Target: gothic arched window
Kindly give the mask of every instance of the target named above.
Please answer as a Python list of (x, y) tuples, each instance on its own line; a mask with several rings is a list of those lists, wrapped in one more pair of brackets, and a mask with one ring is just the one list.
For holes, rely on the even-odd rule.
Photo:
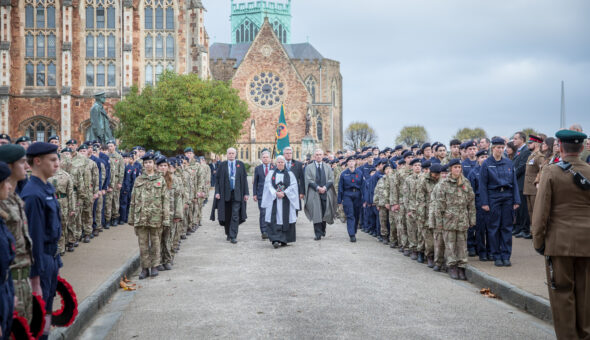
[(316, 102), (316, 85), (317, 85), (316, 81), (314, 77), (310, 75), (307, 79), (306, 78), (305, 84), (312, 98), (312, 102)]
[(318, 141), (322, 141), (323, 139), (323, 125), (321, 117), (319, 117), (317, 121), (317, 137)]
[(86, 6), (85, 10), (86, 20), (86, 87), (117, 87), (116, 67), (117, 49), (117, 41), (116, 37), (117, 29), (117, 4), (115, 0), (85, 0)]
[(25, 86), (32, 86), (41, 87), (50, 86), (56, 86), (56, 21), (56, 9), (55, 0), (25, 0), (25, 26), (24, 30), (25, 38)]
[(58, 123), (50, 119), (42, 116), (36, 116), (25, 121), (20, 124), (20, 129), (25, 136), (29, 137), (32, 141), (43, 142), (47, 142), (47, 140), (50, 136), (57, 135), (59, 127)]
[(175, 29), (175, 8), (173, 0), (144, 0), (144, 29), (145, 35), (144, 40), (145, 74), (145, 84), (151, 85), (155, 85), (162, 73), (166, 70), (175, 71), (176, 40)]

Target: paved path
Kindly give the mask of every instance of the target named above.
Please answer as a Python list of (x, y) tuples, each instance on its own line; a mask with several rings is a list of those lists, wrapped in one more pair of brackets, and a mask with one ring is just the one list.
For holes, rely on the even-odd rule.
[(81, 338), (136, 339), (197, 339), (220, 338), (236, 339), (283, 338), (293, 339), (400, 338), (424, 339), (473, 338), (519, 338), (554, 339), (554, 334), (551, 326), (500, 301), (481, 296), (475, 287), (466, 282), (453, 281), (445, 274), (434, 273), (424, 265), (419, 265), (363, 233), (359, 233), (358, 243), (349, 243), (344, 224), (329, 226), (326, 238), (319, 242), (313, 240), (313, 226), (301, 215), (298, 227), (298, 241), (291, 246), (276, 250), (266, 241), (260, 240), (255, 203), (249, 202), (249, 220), (241, 226), (237, 246), (226, 242), (222, 227), (209, 221), (184, 243), (173, 270), (162, 273), (157, 278), (138, 281), (138, 292), (119, 292)]

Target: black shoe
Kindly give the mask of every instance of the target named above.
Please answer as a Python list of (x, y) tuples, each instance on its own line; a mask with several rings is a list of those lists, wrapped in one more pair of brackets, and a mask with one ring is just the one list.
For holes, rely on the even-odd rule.
[(73, 246), (76, 247), (80, 246), (79, 245), (79, 242), (77, 241), (75, 242), (74, 242)]
[(420, 252), (419, 251), (417, 258), (417, 262), (420, 263), (424, 263), (425, 261), (424, 257), (424, 253)]
[(113, 219), (115, 218), (111, 219), (111, 226), (114, 227), (118, 225), (117, 219)]
[(523, 232), (523, 237), (521, 238), (526, 239), (532, 239), (532, 237), (531, 233), (527, 232)]
[(150, 276), (153, 277), (158, 276), (159, 274), (159, 272), (157, 268), (156, 267), (152, 267), (151, 270)]
[(521, 231), (520, 229), (514, 228), (512, 232), (512, 235), (516, 235), (520, 233)]
[(74, 252), (74, 249), (73, 245), (69, 245), (71, 246), (67, 246), (66, 249), (67, 252)]
[(90, 243), (90, 241), (91, 237), (89, 235), (85, 235), (83, 238), (83, 241), (81, 242), (86, 243)]
[(281, 245), (280, 243), (275, 241), (275, 242), (272, 243), (272, 244), (275, 249), (279, 248)]
[(475, 249), (469, 249), (468, 254), (469, 257), (473, 257), (477, 256), (477, 251), (476, 253)]
[(525, 232), (523, 232), (525, 231), (521, 232), (515, 235), (515, 238), (523, 238), (525, 236)]
[(510, 260), (503, 260), (503, 265), (506, 267), (510, 267), (511, 265), (511, 264)]
[(164, 266), (162, 265), (160, 265), (155, 268), (159, 271), (164, 271), (166, 270)]
[(356, 243), (356, 237), (354, 236), (350, 236), (350, 242), (354, 243), (355, 241)]
[(315, 236), (314, 240), (318, 241), (321, 240), (321, 236)]
[(167, 263), (163, 265), (164, 269), (167, 270), (172, 270), (172, 268), (171, 264)]
[(106, 221), (106, 222), (103, 227), (103, 228), (107, 229), (111, 226), (111, 222), (110, 221)]
[(440, 266), (436, 265), (433, 267), (433, 271), (438, 272), (442, 271), (441, 270)]
[(102, 229), (106, 229), (106, 230), (110, 229), (110, 227), (108, 223), (107, 224), (106, 223), (100, 231), (102, 232)]
[(268, 239), (268, 234), (266, 233), (262, 233), (261, 238), (262, 236), (263, 241), (264, 240)]
[(231, 241), (231, 239), (228, 235), (226, 238), (226, 241)]
[(149, 270), (145, 268), (144, 268), (139, 275), (139, 280), (143, 280), (144, 279), (148, 276), (149, 276)]
[(122, 225), (126, 223), (125, 221), (121, 220), (119, 220), (118, 225)]
[(377, 235), (377, 239), (379, 242), (383, 242), (383, 238), (380, 234), (378, 237)]
[(230, 242), (233, 244), (237, 244), (237, 240), (234, 238), (232, 238)]
[(500, 267), (504, 266), (504, 264), (502, 260), (498, 259), (496, 259), (494, 264), (495, 266)]
[(184, 240), (187, 238), (186, 235), (181, 235), (180, 238)]
[(479, 261), (484, 262), (488, 261), (488, 260), (487, 256), (484, 255), (479, 257)]

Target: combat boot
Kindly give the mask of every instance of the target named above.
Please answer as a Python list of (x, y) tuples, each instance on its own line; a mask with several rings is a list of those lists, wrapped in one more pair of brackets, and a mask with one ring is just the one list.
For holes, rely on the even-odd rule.
[(139, 275), (139, 280), (143, 280), (144, 279), (148, 276), (149, 276), (149, 270), (147, 268), (143, 268), (140, 274)]
[(94, 237), (98, 237), (99, 236), (99, 232), (101, 232), (97, 229), (95, 229), (94, 231), (93, 229), (92, 235), (94, 235)]
[(85, 235), (84, 237), (83, 235), (83, 239), (82, 242), (85, 243), (90, 243), (90, 237), (89, 235)]
[(448, 269), (448, 271), (449, 275), (452, 279), (457, 280), (459, 279), (458, 270), (457, 266), (450, 266)]
[(406, 249), (407, 250), (403, 250), (403, 254), (404, 256), (409, 257), (411, 253), (410, 250)]
[(151, 270), (151, 272), (150, 276), (153, 277), (157, 276), (159, 275), (159, 271), (158, 271), (157, 267), (152, 267)]
[(438, 272), (440, 272), (441, 271), (441, 267), (437, 265), (435, 265), (434, 264), (433, 271)]
[(423, 252), (419, 252), (417, 256), (417, 262), (419, 263), (423, 263), (425, 262), (424, 258), (424, 254)]
[(384, 239), (383, 238), (380, 234), (379, 236), (378, 234), (377, 239), (379, 242), (383, 242)]
[(458, 270), (458, 276), (460, 280), (467, 280), (465, 273), (465, 268), (463, 268), (459, 267)]
[(155, 268), (159, 271), (164, 271), (166, 270), (164, 266), (163, 265), (159, 265)]
[(418, 253), (416, 251), (412, 251), (410, 258), (410, 259), (415, 260), (419, 259), (418, 258)]
[(167, 270), (172, 270), (172, 265), (169, 263), (167, 263), (163, 265), (166, 271)]
[[(434, 257), (432, 256), (427, 256), (427, 265), (429, 268), (433, 268), (434, 266)], [(439, 269), (440, 271), (440, 268)]]
[(398, 243), (395, 241), (394, 241), (389, 244), (390, 248), (396, 248), (398, 247)]
[(117, 220), (113, 218), (111, 221), (111, 225), (112, 227), (116, 227), (118, 224)]

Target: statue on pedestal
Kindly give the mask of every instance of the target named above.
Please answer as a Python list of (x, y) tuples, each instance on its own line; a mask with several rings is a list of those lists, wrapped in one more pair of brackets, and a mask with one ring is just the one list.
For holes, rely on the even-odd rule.
[(95, 102), (92, 107), (90, 111), (90, 125), (88, 137), (89, 140), (97, 140), (102, 144), (106, 144), (110, 140), (114, 140), (112, 129), (111, 131), (110, 122), (106, 112), (103, 106), (106, 100), (105, 92), (100, 92), (95, 95)]

